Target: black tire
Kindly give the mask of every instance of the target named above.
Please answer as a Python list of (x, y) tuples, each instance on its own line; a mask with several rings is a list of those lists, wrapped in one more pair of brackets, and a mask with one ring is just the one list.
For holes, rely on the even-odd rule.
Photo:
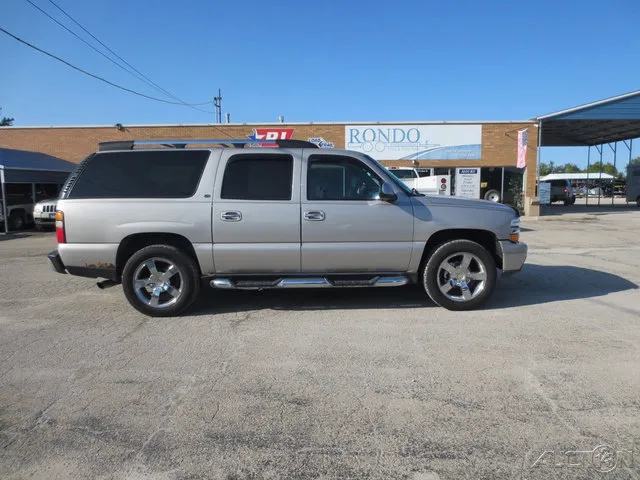
[(572, 205), (572, 204), (571, 200), (567, 200), (569, 199), (563, 201), (564, 205), (564, 206), (568, 206)]
[(36, 230), (41, 231), (45, 231), (46, 229), (44, 225), (36, 223), (35, 226)]
[[(126, 263), (122, 275), (122, 283), (124, 294), (131, 305), (140, 312), (153, 317), (162, 317), (177, 316), (191, 306), (198, 296), (201, 284), (197, 263), (190, 256), (178, 248), (167, 245), (152, 245), (139, 250), (130, 257)], [(138, 294), (134, 285), (137, 276), (143, 277), (149, 274), (148, 280), (153, 284), (151, 270), (141, 265), (146, 261), (150, 261), (154, 258), (159, 260), (153, 261), (159, 274), (166, 272), (170, 263), (177, 268), (179, 275), (175, 274), (165, 284), (169, 283), (173, 287), (172, 291), (180, 291), (179, 295), (173, 304), (172, 293), (163, 292), (158, 294), (159, 301), (167, 305), (157, 307), (150, 304), (152, 295), (146, 287), (138, 290)], [(147, 303), (142, 301), (139, 294), (148, 299)], [(166, 269), (162, 269), (166, 263)]]
[[(495, 289), (497, 277), (496, 266), (493, 256), (483, 247), (475, 242), (467, 240), (453, 240), (440, 245), (430, 256), (423, 269), (422, 276), (423, 285), (427, 294), (437, 304), (449, 310), (459, 311), (476, 309), (487, 301)], [(470, 293), (471, 287), (480, 288), (476, 295), (475, 290), (470, 294), (474, 296), (468, 300), (461, 299), (455, 300), (448, 297), (440, 290), (439, 282), (444, 283), (445, 276), (441, 278), (440, 266), (447, 258), (470, 253), (473, 258), (469, 267), (475, 269), (474, 274), (481, 274), (484, 269), (484, 286), (478, 280), (464, 280), (471, 282), (468, 289)], [(461, 287), (455, 287), (451, 290), (453, 295), (457, 290), (463, 296)]]
[(640, 206), (640, 196), (638, 196), (637, 200), (636, 198), (636, 203), (639, 208)]
[(24, 213), (20, 211), (13, 211), (9, 216), (9, 230), (15, 231), (22, 230), (25, 226), (25, 222)]
[(497, 200), (492, 200), (490, 201), (495, 201), (495, 203), (499, 203), (501, 199), (500, 197), (500, 193), (498, 190), (494, 189), (490, 189), (485, 193), (484, 198), (486, 200), (490, 200), (491, 195), (492, 196), (497, 196)]

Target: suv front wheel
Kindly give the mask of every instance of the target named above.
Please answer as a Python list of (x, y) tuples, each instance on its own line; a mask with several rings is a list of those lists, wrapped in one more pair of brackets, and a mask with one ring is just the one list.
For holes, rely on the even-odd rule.
[(144, 248), (133, 254), (126, 263), (122, 275), (122, 282), (124, 294), (131, 305), (139, 311), (147, 315), (155, 317), (175, 316), (187, 309), (197, 298), (200, 287), (200, 282), (197, 266), (191, 257), (175, 247), (166, 245), (153, 245)]
[(423, 270), (423, 285), (430, 298), (437, 304), (449, 310), (473, 310), (486, 302), (495, 288), (497, 275), (495, 261), (493, 257), (487, 250), (477, 243), (467, 240), (453, 240), (443, 244), (436, 249), (430, 257)]

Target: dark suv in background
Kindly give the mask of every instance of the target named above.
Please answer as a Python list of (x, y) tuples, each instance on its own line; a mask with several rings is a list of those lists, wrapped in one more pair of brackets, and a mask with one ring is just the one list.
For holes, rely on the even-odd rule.
[(551, 203), (560, 201), (564, 202), (564, 206), (573, 205), (576, 199), (574, 191), (570, 181), (566, 179), (557, 179), (555, 180), (551, 180), (542, 183), (550, 183), (551, 187), (550, 198)]

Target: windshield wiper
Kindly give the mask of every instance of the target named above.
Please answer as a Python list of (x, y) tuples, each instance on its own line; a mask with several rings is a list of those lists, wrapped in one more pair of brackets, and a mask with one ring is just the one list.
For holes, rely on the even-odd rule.
[(421, 193), (414, 187), (413, 189), (412, 187), (411, 193), (415, 196), (425, 196), (425, 194)]

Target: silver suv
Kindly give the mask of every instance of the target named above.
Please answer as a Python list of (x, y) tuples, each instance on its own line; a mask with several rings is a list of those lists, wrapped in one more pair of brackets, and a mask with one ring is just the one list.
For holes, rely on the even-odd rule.
[[(60, 195), (56, 215), (57, 250), (48, 255), (56, 272), (105, 279), (97, 283), (102, 288), (120, 283), (131, 306), (150, 317), (179, 315), (194, 302), (203, 283), (222, 289), (385, 287), (419, 283), (434, 302), (450, 310), (467, 310), (481, 306), (496, 287), (497, 268), (507, 273), (521, 270), (528, 247), (519, 241), (520, 225), (518, 213), (511, 207), (491, 202), (444, 196), (426, 196), (411, 190), (375, 160), (365, 154), (335, 149), (318, 149), (314, 144), (298, 141), (278, 141), (256, 148), (245, 140), (160, 140), (101, 143), (99, 151), (86, 158), (70, 176)], [(171, 148), (138, 149), (153, 143)]]

